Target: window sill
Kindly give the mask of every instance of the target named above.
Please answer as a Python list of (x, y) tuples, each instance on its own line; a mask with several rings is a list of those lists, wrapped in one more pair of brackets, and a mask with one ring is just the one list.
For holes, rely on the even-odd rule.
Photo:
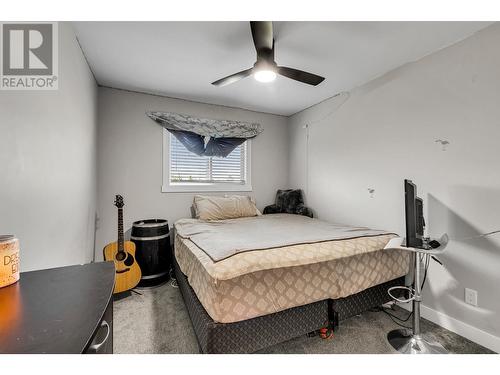
[(162, 185), (162, 193), (184, 193), (207, 192), (249, 192), (253, 191), (252, 186), (248, 184), (243, 185), (239, 184), (180, 184), (176, 185)]

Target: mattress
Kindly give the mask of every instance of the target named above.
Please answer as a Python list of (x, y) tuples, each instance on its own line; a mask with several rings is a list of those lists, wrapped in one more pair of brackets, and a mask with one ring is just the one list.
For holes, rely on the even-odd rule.
[(175, 256), (181, 270), (187, 277), (190, 284), (204, 308), (213, 320), (220, 323), (232, 323), (327, 299), (334, 299), (346, 297), (371, 287), (407, 274), (409, 266), (408, 252), (396, 249), (383, 249), (389, 240), (396, 236), (391, 234), (295, 245), (240, 253), (216, 263), (208, 255), (189, 239), (175, 235)]
[(384, 234), (346, 239), (308, 243), (241, 252), (217, 262), (213, 261), (209, 255), (188, 238), (183, 238), (176, 233), (175, 240), (175, 256), (180, 269), (187, 277), (200, 302), (213, 320), (220, 323), (233, 323), (273, 313), (327, 299), (342, 298), (407, 274), (409, 266), (409, 256), (407, 252), (396, 249), (383, 249), (388, 241), (396, 235)]

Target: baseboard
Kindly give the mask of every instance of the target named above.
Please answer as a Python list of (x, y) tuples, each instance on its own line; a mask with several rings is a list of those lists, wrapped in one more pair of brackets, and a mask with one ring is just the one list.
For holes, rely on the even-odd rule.
[[(421, 307), (421, 317), (422, 317), (440, 326), (464, 337), (489, 349), (500, 354), (500, 337), (495, 336), (478, 328), (472, 326), (459, 320), (449, 316), (441, 312), (435, 310), (422, 304)], [(408, 310), (411, 311), (411, 304), (397, 304)]]

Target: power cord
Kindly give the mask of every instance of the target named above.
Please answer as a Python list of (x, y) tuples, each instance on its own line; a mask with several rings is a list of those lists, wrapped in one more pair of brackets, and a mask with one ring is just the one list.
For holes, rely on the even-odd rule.
[(420, 257), (420, 262), (422, 262), (423, 257), (426, 257), (425, 267), (423, 280), (420, 289), (423, 290), (426, 281), (428, 270), (428, 269), (430, 261), (430, 256), (428, 256), (425, 254), (421, 254)]
[(401, 322), (407, 322), (411, 317), (413, 315), (413, 311), (409, 313), (407, 317), (404, 319), (398, 317), (390, 313), (383, 308), (382, 307), (382, 311), (389, 316), (389, 317), (393, 322), (399, 326), (407, 329), (411, 329), (412, 328), (400, 323)]
[(470, 240), (480, 238), (485, 237), (496, 234), (500, 233), (500, 228), (499, 230), (495, 230), (490, 232), (480, 234), (472, 236), (457, 238), (450, 238), (451, 240), (460, 241)]
[[(389, 317), (393, 322), (401, 327), (408, 329), (412, 329), (409, 327), (403, 324), (409, 320), (413, 314), (413, 310), (408, 314), (406, 318), (400, 318), (395, 315), (392, 314), (383, 307), (380, 308), (380, 312), (381, 311), (388, 315)], [(425, 262), (424, 276), (421, 285), (421, 289), (423, 289), (424, 288), (427, 277), (428, 269), (430, 262), (430, 256), (426, 256), (425, 254), (421, 254), (419, 255), (415, 255), (420, 257), (420, 262), (422, 262), (423, 257), (426, 257)]]
[(383, 307), (377, 307), (373, 308), (368, 311), (377, 312), (382, 312), (389, 316), (390, 319), (396, 324), (404, 328), (410, 329), (412, 327), (408, 327), (400, 323), (401, 322), (407, 322), (413, 314), (413, 312), (410, 312), (406, 318), (400, 318), (395, 315), (394, 315), (389, 312)]
[(305, 190), (308, 195), (309, 193), (309, 129), (311, 125), (322, 122), (337, 112), (344, 104), (350, 97), (350, 93), (345, 91), (336, 94), (330, 98), (326, 99), (327, 100), (332, 99), (338, 97), (344, 97), (343, 101), (338, 103), (334, 103), (334, 108), (330, 110), (327, 114), (318, 119), (309, 122), (303, 125), (303, 128), (306, 129), (306, 133), (305, 156), (305, 170), (306, 182)]
[(178, 288), (178, 284), (174, 274), (172, 268), (169, 272), (169, 276), (171, 280), (170, 281), (170, 286), (174, 288)]

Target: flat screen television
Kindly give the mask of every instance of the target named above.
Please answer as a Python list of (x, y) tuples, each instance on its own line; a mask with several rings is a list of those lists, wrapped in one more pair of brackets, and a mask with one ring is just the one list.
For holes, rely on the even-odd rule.
[(405, 193), (405, 209), (406, 231), (406, 247), (422, 248), (422, 239), (424, 232), (425, 223), (423, 213), (423, 202), (421, 198), (417, 197), (417, 189), (415, 184), (410, 180), (405, 179), (404, 183)]

